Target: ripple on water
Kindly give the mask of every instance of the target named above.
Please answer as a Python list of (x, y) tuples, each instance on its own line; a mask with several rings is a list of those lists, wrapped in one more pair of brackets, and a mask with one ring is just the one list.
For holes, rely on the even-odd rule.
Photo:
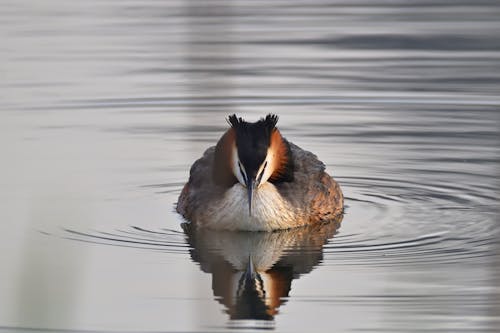
[(159, 251), (173, 254), (178, 253), (186, 253), (189, 247), (185, 241), (185, 237), (183, 232), (169, 229), (151, 230), (136, 226), (131, 226), (126, 229), (119, 229), (112, 231), (102, 231), (96, 230), (82, 231), (71, 229), (62, 229), (65, 233), (63, 237), (72, 240), (96, 244), (136, 248), (146, 250)]
[[(323, 246), (324, 258), (323, 265), (357, 265), (380, 266), (447, 264), (468, 261), (473, 262), (488, 256), (490, 248), (496, 240), (491, 231), (493, 227), (487, 218), (478, 219), (485, 211), (494, 207), (495, 198), (487, 193), (484, 186), (469, 190), (466, 196), (462, 192), (460, 186), (446, 183), (425, 183), (395, 178), (343, 177), (338, 180), (350, 195), (346, 197), (346, 214), (338, 233)], [(158, 251), (175, 254), (182, 253), (187, 254), (190, 248), (182, 231), (166, 229), (148, 229), (138, 226), (129, 226), (114, 230), (93, 230), (89, 231), (65, 229), (63, 237), (73, 240), (106, 245), (129, 247), (152, 251)], [(182, 183), (144, 185), (144, 188), (151, 188), (157, 193), (179, 193)]]
[[(447, 264), (461, 262), (484, 263), (478, 259), (487, 257), (496, 239), (492, 234), (493, 226), (488, 218), (477, 219), (488, 211), (494, 212), (496, 199), (481, 187), (468, 188), (466, 195), (462, 187), (444, 182), (425, 183), (395, 178), (390, 179), (376, 178), (344, 178), (339, 181), (354, 195), (345, 199), (348, 205), (343, 225), (351, 222), (359, 224), (362, 229), (354, 233), (342, 234), (342, 231), (324, 247), (325, 265), (352, 264), (379, 266), (386, 266), (426, 264)], [(363, 221), (349, 221), (350, 212), (362, 212)]]

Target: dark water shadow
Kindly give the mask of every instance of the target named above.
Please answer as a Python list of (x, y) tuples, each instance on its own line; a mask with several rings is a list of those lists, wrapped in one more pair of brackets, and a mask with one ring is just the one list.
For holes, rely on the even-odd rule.
[(215, 299), (224, 306), (233, 327), (238, 326), (236, 321), (245, 320), (260, 320), (271, 321), (279, 312), (279, 308), (289, 300), (289, 293), (292, 287), (292, 281), (305, 274), (309, 273), (323, 261), (323, 246), (336, 234), (342, 220), (342, 216), (335, 221), (328, 223), (287, 230), (271, 232), (247, 232), (217, 231), (194, 227), (188, 224), (183, 225), (189, 245), (191, 246), (190, 255), (193, 261), (199, 264), (202, 271), (212, 275), (212, 288)]

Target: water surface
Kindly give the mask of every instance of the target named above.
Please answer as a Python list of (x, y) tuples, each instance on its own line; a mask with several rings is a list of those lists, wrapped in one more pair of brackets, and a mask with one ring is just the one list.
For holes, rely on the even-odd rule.
[[(0, 332), (107, 331), (190, 332), (259, 328), (288, 332), (387, 331), (497, 331), (500, 324), (500, 252), (498, 241), (500, 62), (500, 8), (496, 2), (430, 2), (244, 1), (171, 1), (164, 3), (145, 1), (70, 2), (56, 0), (40, 2), (7, 1), (0, 17), (3, 44), (0, 48), (0, 153)], [(235, 234), (185, 231), (173, 208), (193, 161), (228, 128), (224, 118), (234, 112), (253, 121), (270, 112), (280, 115), (279, 128), (289, 140), (317, 154), (344, 189), (347, 208), (342, 221), (313, 229), (267, 234)], [(252, 293), (239, 293), (251, 257), (260, 277)]]

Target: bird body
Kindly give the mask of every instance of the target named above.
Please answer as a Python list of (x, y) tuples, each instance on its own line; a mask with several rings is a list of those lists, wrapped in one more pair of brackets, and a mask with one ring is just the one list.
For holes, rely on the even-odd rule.
[(313, 154), (287, 141), (276, 128), (277, 116), (269, 115), (255, 123), (248, 123), (234, 115), (229, 117), (229, 121), (232, 126), (221, 138), (215, 147), (208, 148), (202, 157), (195, 162), (191, 168), (189, 180), (182, 191), (177, 204), (177, 211), (188, 220), (197, 225), (214, 229), (264, 231), (292, 228), (313, 223), (334, 220), (343, 210), (343, 196), (339, 185), (326, 173), (324, 164)]

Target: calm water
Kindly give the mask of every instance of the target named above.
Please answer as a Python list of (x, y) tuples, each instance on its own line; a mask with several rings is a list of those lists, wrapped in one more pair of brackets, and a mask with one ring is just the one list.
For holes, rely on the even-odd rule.
[[(45, 332), (174, 331), (191, 332), (259, 328), (288, 332), (322, 331), (417, 332), (499, 331), (500, 323), (500, 258), (498, 206), (500, 159), (500, 6), (495, 1), (347, 2), (325, 1), (171, 1), (3, 1), (0, 16), (0, 222), (0, 332)], [(348, 208), (342, 222), (315, 228), (276, 233), (185, 232), (173, 208), (192, 162), (226, 130), (225, 116), (235, 112), (253, 121), (270, 111), (280, 115), (280, 130), (289, 140), (316, 153), (343, 187)], [(260, 285), (253, 294), (237, 293), (250, 256), (257, 267)]]

